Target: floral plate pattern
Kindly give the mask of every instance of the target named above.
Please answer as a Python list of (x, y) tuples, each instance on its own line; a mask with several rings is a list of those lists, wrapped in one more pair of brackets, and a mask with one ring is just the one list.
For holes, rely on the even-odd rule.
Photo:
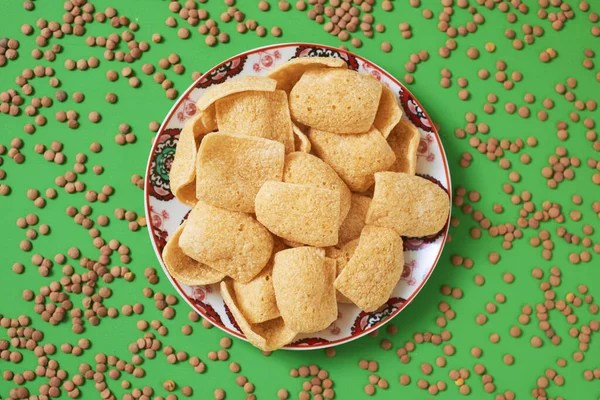
[[(387, 86), (396, 94), (404, 110), (404, 118), (408, 118), (419, 130), (421, 137), (417, 152), (417, 174), (439, 185), (451, 196), (451, 184), (447, 160), (438, 134), (431, 120), (416, 98), (395, 78), (377, 65), (355, 54), (324, 45), (300, 43), (274, 45), (253, 49), (233, 57), (212, 68), (191, 85), (168, 113), (155, 138), (149, 158), (145, 178), (145, 206), (150, 238), (161, 266), (175, 288), (191, 307), (217, 327), (232, 335), (245, 340), (244, 336), (219, 293), (218, 285), (190, 286), (179, 283), (170, 276), (162, 261), (162, 251), (169, 237), (187, 216), (191, 209), (177, 200), (171, 192), (169, 184), (169, 174), (180, 133), (186, 120), (196, 113), (195, 103), (207, 88), (237, 76), (254, 75), (265, 75), (273, 68), (293, 58), (319, 56), (342, 58), (351, 69), (370, 74)], [(301, 350), (323, 348), (348, 342), (365, 335), (388, 322), (410, 303), (424, 285), (434, 269), (446, 241), (448, 224), (438, 234), (420, 238), (403, 238), (405, 263), (401, 278), (388, 302), (375, 312), (367, 313), (350, 304), (339, 304), (338, 317), (328, 328), (318, 333), (298, 335), (295, 340), (284, 348)]]

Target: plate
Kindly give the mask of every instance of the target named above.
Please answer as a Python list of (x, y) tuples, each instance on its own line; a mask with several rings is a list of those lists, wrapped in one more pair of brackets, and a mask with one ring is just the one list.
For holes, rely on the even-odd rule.
[[(233, 78), (248, 75), (266, 75), (268, 71), (292, 58), (318, 56), (335, 57), (343, 59), (351, 69), (370, 74), (390, 88), (398, 98), (404, 110), (404, 118), (408, 118), (419, 130), (421, 136), (418, 148), (417, 174), (437, 184), (450, 194), (451, 185), (447, 160), (438, 134), (430, 118), (413, 94), (388, 72), (370, 61), (355, 54), (325, 45), (302, 43), (290, 43), (262, 47), (247, 51), (222, 62), (208, 71), (189, 87), (167, 114), (155, 138), (149, 158), (145, 178), (145, 206), (150, 238), (161, 266), (175, 288), (186, 302), (213, 325), (234, 336), (246, 340), (220, 294), (218, 285), (188, 286), (177, 282), (168, 272), (163, 263), (161, 253), (169, 237), (186, 218), (191, 209), (174, 198), (169, 186), (169, 173), (174, 157), (177, 142), (185, 121), (196, 114), (195, 103), (207, 88)], [(341, 344), (357, 339), (381, 327), (402, 311), (418, 293), (431, 275), (440, 256), (447, 237), (448, 223), (438, 234), (419, 238), (403, 238), (405, 263), (401, 278), (388, 302), (375, 312), (367, 313), (350, 304), (339, 304), (338, 319), (326, 329), (317, 333), (298, 335), (295, 340), (284, 348), (301, 350), (323, 348)]]

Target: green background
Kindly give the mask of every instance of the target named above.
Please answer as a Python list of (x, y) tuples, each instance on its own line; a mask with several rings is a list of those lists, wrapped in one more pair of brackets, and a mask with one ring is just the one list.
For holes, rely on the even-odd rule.
[[(432, 277), (414, 302), (393, 320), (399, 332), (391, 337), (383, 328), (376, 338), (368, 336), (337, 348), (337, 357), (327, 358), (322, 350), (309, 352), (277, 351), (267, 358), (247, 343), (235, 339), (228, 362), (208, 362), (207, 352), (219, 349), (219, 340), (226, 335), (216, 328), (208, 330), (196, 322), (192, 336), (181, 335), (180, 329), (187, 321), (188, 306), (180, 300), (175, 320), (165, 320), (152, 301), (142, 296), (142, 289), (148, 285), (142, 273), (148, 265), (158, 269), (161, 280), (152, 289), (166, 293), (175, 293), (160, 269), (145, 229), (134, 232), (112, 215), (117, 206), (143, 214), (143, 191), (130, 183), (130, 175), (144, 173), (153, 133), (148, 130), (149, 121), (161, 121), (172, 105), (159, 85), (140, 71), (142, 63), (154, 63), (172, 53), (178, 53), (187, 71), (181, 76), (165, 71), (181, 94), (191, 82), (191, 71), (206, 71), (220, 61), (251, 48), (281, 42), (307, 41), (338, 46), (342, 43), (297, 9), (283, 13), (272, 0), (270, 12), (260, 12), (255, 1), (238, 1), (237, 7), (269, 30), (276, 25), (283, 29), (282, 37), (259, 37), (253, 32), (237, 34), (234, 21), (224, 25), (217, 17), (228, 7), (215, 0), (203, 5), (231, 37), (230, 43), (210, 48), (193, 26), (190, 40), (179, 40), (176, 29), (165, 26), (167, 16), (175, 15), (180, 26), (188, 26), (168, 9), (168, 2), (155, 0), (114, 2), (94, 1), (97, 11), (112, 5), (141, 26), (134, 39), (152, 44), (150, 51), (131, 67), (143, 83), (136, 89), (129, 87), (125, 78), (109, 83), (104, 75), (108, 69), (121, 70), (125, 63), (104, 61), (102, 48), (86, 46), (85, 37), (124, 31), (93, 21), (83, 37), (70, 36), (49, 41), (65, 47), (54, 63), (31, 58), (36, 33), (28, 38), (19, 31), (22, 23), (35, 24), (36, 19), (60, 20), (63, 12), (60, 1), (35, 1), (35, 11), (25, 12), (20, 1), (2, 1), (0, 16), (1, 35), (20, 40), (19, 57), (0, 69), (0, 90), (16, 89), (15, 78), (25, 68), (37, 65), (52, 66), (68, 95), (78, 90), (87, 96), (82, 104), (54, 102), (50, 110), (41, 109), (49, 123), (28, 136), (22, 126), (34, 119), (23, 114), (18, 117), (0, 115), (1, 143), (8, 146), (13, 137), (23, 138), (26, 162), (18, 166), (5, 154), (3, 166), (11, 193), (0, 199), (0, 220), (2, 244), (1, 315), (14, 318), (23, 313), (33, 316), (33, 325), (45, 333), (45, 342), (75, 344), (80, 336), (73, 334), (67, 321), (53, 328), (33, 312), (33, 304), (20, 299), (24, 288), (36, 290), (61, 276), (58, 264), (48, 278), (40, 277), (30, 259), (35, 252), (51, 258), (75, 245), (91, 258), (98, 255), (87, 232), (65, 215), (65, 207), (86, 205), (84, 194), (68, 194), (58, 187), (58, 196), (39, 211), (25, 195), (28, 187), (43, 191), (54, 186), (54, 178), (72, 167), (77, 152), (88, 154), (88, 171), (80, 179), (97, 192), (106, 184), (114, 185), (115, 193), (107, 203), (94, 203), (92, 216), (109, 215), (110, 226), (100, 228), (104, 239), (115, 238), (131, 247), (131, 268), (137, 275), (132, 284), (119, 279), (109, 285), (115, 294), (104, 303), (107, 307), (140, 302), (146, 307), (142, 316), (104, 318), (96, 328), (84, 322), (86, 336), (93, 344), (80, 358), (58, 352), (54, 357), (72, 377), (81, 361), (93, 364), (96, 353), (114, 354), (129, 361), (128, 345), (144, 334), (135, 328), (138, 319), (160, 319), (170, 330), (163, 343), (201, 358), (207, 365), (206, 373), (197, 375), (187, 361), (171, 366), (162, 353), (142, 364), (148, 374), (142, 379), (128, 378), (136, 388), (151, 384), (163, 397), (162, 381), (169, 379), (194, 388), (194, 398), (211, 398), (215, 388), (225, 388), (228, 399), (244, 398), (245, 394), (235, 383), (235, 375), (228, 370), (229, 361), (241, 363), (242, 373), (255, 385), (258, 399), (275, 398), (278, 388), (287, 388), (296, 399), (303, 379), (289, 377), (289, 369), (312, 363), (328, 370), (339, 399), (364, 398), (369, 372), (358, 368), (359, 359), (379, 361), (379, 375), (391, 382), (388, 390), (377, 389), (377, 398), (423, 399), (433, 397), (416, 386), (417, 379), (444, 380), (449, 388), (435, 397), (452, 400), (461, 396), (448, 374), (449, 369), (469, 368), (471, 398), (486, 399), (510, 389), (520, 398), (529, 398), (537, 380), (547, 368), (554, 368), (567, 380), (564, 386), (549, 385), (548, 396), (590, 400), (600, 396), (600, 383), (584, 381), (583, 370), (597, 368), (600, 348), (594, 336), (582, 363), (573, 362), (572, 353), (578, 350), (578, 341), (568, 335), (569, 324), (557, 310), (551, 311), (549, 320), (563, 342), (557, 347), (545, 339), (542, 348), (531, 347), (531, 336), (545, 337), (534, 315), (519, 339), (507, 333), (517, 321), (522, 305), (544, 302), (544, 296), (530, 270), (540, 266), (548, 278), (551, 265), (562, 268), (562, 283), (556, 290), (558, 299), (585, 283), (593, 296), (600, 290), (600, 271), (596, 253), (588, 264), (570, 265), (567, 255), (584, 250), (557, 237), (555, 221), (543, 225), (556, 241), (552, 261), (542, 259), (541, 248), (531, 248), (529, 240), (538, 230), (527, 229), (509, 252), (502, 249), (502, 238), (491, 238), (486, 231), (478, 241), (469, 237), (469, 229), (478, 224), (455, 207), (452, 214), (460, 219)], [(487, 21), (473, 34), (456, 38), (458, 47), (447, 60), (437, 54), (448, 38), (436, 28), (442, 9), (438, 1), (421, 1), (434, 12), (434, 18), (426, 21), (421, 15), (424, 6), (413, 8), (405, 1), (395, 1), (393, 12), (383, 12), (379, 4), (374, 7), (374, 18), (388, 27), (371, 40), (359, 35), (365, 44), (355, 52), (373, 61), (401, 79), (410, 54), (427, 49), (431, 58), (417, 67), (414, 84), (409, 87), (438, 124), (450, 165), (453, 185), (481, 192), (481, 200), (472, 207), (485, 213), (494, 225), (517, 221), (519, 210), (501, 190), (510, 170), (520, 171), (523, 180), (515, 184), (516, 194), (529, 189), (538, 210), (545, 199), (562, 204), (564, 212), (581, 210), (582, 221), (563, 223), (569, 232), (581, 235), (584, 222), (600, 228), (591, 206), (600, 196), (586, 159), (597, 157), (582, 122), (569, 124), (569, 140), (561, 143), (556, 137), (556, 122), (567, 120), (574, 107), (555, 92), (554, 85), (571, 77), (578, 78), (577, 99), (598, 99), (596, 69), (583, 69), (584, 48), (598, 48), (598, 39), (592, 36), (587, 14), (575, 9), (575, 16), (560, 33), (551, 29), (549, 21), (537, 18), (537, 2), (527, 1), (531, 11), (511, 25), (503, 13), (474, 4)], [(488, 137), (513, 140), (535, 136), (540, 145), (522, 150), (533, 158), (529, 166), (519, 163), (519, 154), (507, 154), (514, 167), (504, 170), (454, 135), (454, 129), (465, 126), (465, 113), (472, 111), (491, 128)], [(443, 355), (442, 346), (418, 345), (409, 364), (401, 364), (395, 352), (417, 332), (441, 332), (435, 323), (440, 300), (449, 302), (457, 315), (448, 325), (456, 351), (444, 368), (435, 367), (435, 357)], [(559, 144), (583, 161), (573, 181), (564, 181), (557, 190), (548, 189), (540, 171)], [(30, 253), (21, 252), (19, 243), (26, 235), (14, 222), (34, 211), (52, 230), (48, 236), (38, 236)], [(518, 52), (504, 36), (505, 29), (512, 27), (520, 38), (523, 23), (543, 26), (545, 34)], [(53, 140), (64, 142), (65, 166), (47, 162), (32, 150), (36, 142), (49, 146)], [(507, 72), (520, 71), (524, 79), (508, 92), (493, 77), (498, 59), (508, 63)], [(522, 106), (525, 92), (537, 96), (529, 119), (503, 112), (506, 101)], [(507, 299), (482, 327), (474, 319), (498, 293), (504, 293)], [(83, 71), (66, 71), (65, 59), (100, 58), (100, 67)], [(54, 120), (56, 110), (78, 110), (80, 127), (74, 131)], [(130, 123), (138, 141), (121, 147), (113, 142), (120, 123)], [(471, 370), (476, 363), (484, 363), (498, 390), (493, 394), (485, 393), (480, 377)], [(19, 366), (1, 361), (0, 370), (19, 372), (36, 367), (36, 357), (28, 351)], [(46, 78), (33, 80), (34, 96), (55, 95)], [(545, 123), (535, 117), (547, 96), (556, 102)], [(463, 289), (464, 298), (457, 300), (439, 293), (442, 283)], [(470, 101), (459, 101), (457, 77), (469, 79)], [(474, 259), (473, 269), (451, 266), (452, 254)], [(499, 96), (495, 114), (484, 114), (483, 105), (491, 92)], [(444, 90), (439, 83), (444, 66), (453, 71), (453, 87)], [(545, 65), (539, 61), (539, 53), (550, 46), (556, 49), (558, 57)], [(472, 15), (456, 6), (451, 25), (467, 23)], [(585, 305), (573, 311), (579, 318), (578, 327), (594, 318)], [(404, 40), (397, 27), (400, 22), (410, 22), (414, 37)], [(470, 168), (459, 167), (460, 155), (467, 150), (474, 156)], [(99, 397), (90, 381), (82, 389), (83, 399)], [(419, 369), (423, 361), (434, 365), (434, 373), (427, 378)], [(96, 110), (103, 116), (100, 124), (89, 123), (87, 114)], [(25, 274), (15, 275), (10, 268), (15, 261), (25, 264)], [(7, 397), (13, 382), (0, 381), (0, 396)], [(502, 255), (499, 263), (493, 266), (486, 260), (492, 250)], [(109, 381), (109, 387), (120, 398), (124, 392), (118, 381)], [(89, 146), (94, 140), (104, 145), (101, 154), (90, 153)], [(484, 82), (476, 76), (480, 68), (488, 69), (493, 76)], [(413, 381), (406, 388), (397, 382), (400, 374), (408, 374)], [(473, 45), (482, 55), (471, 61), (465, 53)], [(120, 97), (115, 105), (103, 100), (109, 90)], [(473, 358), (469, 350), (476, 345), (484, 350), (481, 359)], [(385, 338), (392, 340), (392, 351), (381, 350), (380, 341)], [(152, 33), (161, 33), (165, 39), (160, 45), (151, 43)], [(380, 50), (381, 41), (389, 41), (394, 49), (388, 54)], [(90, 172), (93, 165), (104, 165), (105, 173), (97, 176)], [(473, 284), (476, 273), (484, 276), (487, 282), (480, 287)], [(501, 277), (511, 271), (517, 278), (510, 286)], [(511, 367), (502, 362), (505, 353), (516, 356)], [(569, 200), (574, 193), (584, 197), (579, 207)], [(495, 202), (505, 206), (504, 214), (491, 212)], [(39, 378), (26, 386), (32, 390), (47, 381)], [(498, 49), (488, 54), (482, 47), (492, 41)], [(557, 368), (556, 361), (562, 357), (568, 360), (567, 368)], [(498, 345), (489, 341), (491, 332), (502, 336)], [(597, 118), (598, 112), (582, 111), (580, 116)], [(83, 295), (70, 296), (77, 307)], [(77, 261), (70, 260), (79, 272), (83, 272)]]

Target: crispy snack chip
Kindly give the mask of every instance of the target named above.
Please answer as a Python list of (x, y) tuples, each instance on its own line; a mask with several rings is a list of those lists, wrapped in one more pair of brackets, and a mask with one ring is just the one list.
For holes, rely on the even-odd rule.
[(327, 57), (298, 57), (290, 60), (271, 70), (267, 75), (268, 78), (276, 79), (277, 83), (277, 88), (289, 93), (293, 87), (300, 79), (303, 74), (308, 70), (320, 68), (347, 68), (347, 65), (345, 61), (339, 58)]
[(403, 249), (403, 243), (401, 238), (393, 229), (366, 225), (361, 234), (358, 246), (351, 258), (334, 282), (336, 289), (357, 305), (364, 311), (369, 312), (375, 311), (388, 300), (402, 273), (404, 264)]
[(278, 307), (285, 324), (291, 329), (297, 332), (308, 333), (317, 332), (326, 328), (337, 318), (337, 307), (335, 290), (332, 284), (335, 278), (335, 262), (325, 257), (323, 250), (312, 247), (299, 247), (278, 252), (275, 256), (273, 272), (273, 282)]
[(238, 302), (239, 307), (250, 323), (259, 323), (273, 319), (280, 316), (279, 311), (276, 304), (274, 291), (271, 278), (272, 272), (272, 264), (268, 264), (254, 279), (247, 283), (243, 283), (234, 281), (233, 286)]
[(325, 253), (326, 257), (336, 260), (336, 276), (338, 276), (345, 267), (352, 256), (357, 247), (359, 243), (359, 239), (357, 238), (339, 247), (335, 247), (333, 246), (325, 248)]
[(283, 182), (290, 183), (309, 185), (337, 191), (340, 196), (340, 208), (339, 223), (341, 224), (344, 220), (350, 209), (351, 203), (351, 192), (343, 181), (332, 168), (323, 161), (317, 157), (303, 152), (294, 152), (286, 155), (283, 176)]
[(377, 129), (373, 127), (366, 133), (351, 135), (341, 135), (314, 129), (310, 129), (309, 136), (314, 153), (332, 167), (344, 181), (353, 192), (362, 192), (368, 189), (374, 182), (373, 173), (386, 170), (395, 162), (395, 155), (385, 139)]
[(269, 139), (280, 142), (284, 144), (286, 153), (294, 152), (294, 137), (290, 115), (287, 96), (283, 90), (276, 90), (272, 92), (260, 91), (246, 91), (228, 96), (215, 102), (217, 123), (220, 131), (235, 134), (241, 134)]
[(359, 238), (361, 232), (365, 225), (365, 218), (372, 198), (353, 193), (351, 197), (351, 206), (348, 214), (340, 227), (338, 235), (339, 239), (338, 246)]
[(170, 172), (171, 190), (179, 200), (193, 208), (165, 246), (162, 259), (170, 275), (179, 282), (190, 285), (220, 283), (221, 294), (230, 318), (254, 346), (270, 352), (292, 342), (299, 333), (311, 334), (328, 328), (338, 317), (338, 303), (355, 304), (366, 312), (376, 311), (388, 300), (400, 278), (404, 267), (403, 236), (422, 237), (438, 233), (447, 221), (450, 209), (449, 194), (436, 184), (415, 175), (420, 132), (406, 117), (394, 91), (370, 74), (349, 70), (344, 59), (326, 57), (300, 57), (288, 61), (270, 71), (267, 76), (241, 76), (209, 87), (196, 103), (196, 114), (184, 125)]
[(212, 105), (204, 111), (199, 111), (200, 115), (200, 124), (196, 124), (194, 131), (195, 136), (204, 135), (208, 133), (213, 132), (218, 130), (218, 126), (216, 116), (216, 106)]
[(255, 204), (255, 210), (258, 221), (274, 234), (287, 240), (320, 247), (335, 245), (338, 241), (338, 235), (340, 208), (340, 198), (339, 191), (321, 188), (310, 185), (305, 185), (268, 181), (262, 186), (256, 197)]
[(403, 113), (393, 92), (386, 85), (382, 84), (382, 92), (377, 112), (373, 124), (381, 133), (386, 139), (395, 125), (396, 126), (400, 120)]
[(192, 258), (241, 282), (246, 283), (250, 281), (260, 272), (270, 259), (273, 247), (273, 239), (270, 233), (250, 215), (215, 207), (201, 201), (199, 201), (190, 213), (179, 241), (179, 245), (185, 254)]
[[(338, 248), (336, 247), (329, 247), (325, 248), (326, 253), (326, 257), (333, 259), (336, 263), (336, 277), (339, 276), (353, 255), (359, 243), (359, 239), (355, 239)], [(338, 303), (351, 303), (353, 302), (340, 292), (336, 290), (336, 298)]]
[(231, 280), (221, 281), (220, 291), (225, 303), (229, 308), (237, 323), (249, 342), (256, 347), (264, 351), (274, 351), (290, 343), (297, 334), (285, 325), (282, 318), (277, 318), (258, 324), (252, 324), (247, 321), (244, 315), (238, 307)]
[(207, 109), (218, 100), (233, 94), (246, 91), (264, 91), (271, 92), (275, 90), (277, 83), (275, 80), (269, 78), (258, 76), (243, 76), (228, 80), (218, 85), (211, 86), (197, 101), (196, 106), (201, 112)]
[(293, 247), (299, 247), (306, 246), (302, 243), (296, 242), (280, 238), (276, 236), (274, 236), (280, 239), (288, 248)]
[(206, 285), (219, 282), (225, 278), (225, 274), (215, 270), (187, 256), (181, 249), (179, 245), (179, 239), (185, 226), (185, 222), (179, 226), (167, 243), (162, 253), (164, 264), (172, 277), (183, 284), (194, 286), (195, 285)]
[(213, 205), (236, 211), (253, 213), (255, 197), (263, 183), (269, 180), (281, 181), (284, 163), (284, 147), (281, 143), (271, 140), (251, 136), (220, 133), (210, 133), (204, 137), (199, 149), (196, 164), (196, 197), (201, 200)]
[(367, 132), (372, 125), (376, 115), (382, 91), (382, 85), (377, 80), (370, 76), (346, 69), (336, 68), (324, 68), (306, 71), (290, 93), (290, 110), (293, 119), (313, 128), (329, 132), (347, 135)]
[(311, 144), (308, 138), (296, 124), (293, 124), (294, 142), (295, 147), (295, 151), (301, 151), (306, 153), (310, 153), (311, 149)]
[(420, 137), (418, 129), (408, 120), (401, 120), (392, 130), (390, 134), (387, 138), (388, 143), (396, 155), (396, 160), (389, 170), (395, 172), (403, 172), (414, 176), (416, 172), (417, 156), (417, 150), (419, 145)]
[(169, 175), (170, 187), (172, 192), (178, 200), (187, 205), (193, 207), (197, 202), (195, 190), (196, 184), (196, 172), (194, 167), (197, 154), (197, 143), (195, 131), (203, 128), (201, 121), (201, 115), (198, 114), (186, 122), (179, 136), (175, 155)]
[(449, 195), (436, 184), (418, 176), (409, 175), (404, 173), (388, 172), (375, 173), (376, 181), (374, 195), (367, 213), (366, 223), (394, 229), (400, 236), (421, 237), (436, 234), (444, 227), (449, 215)]
[(250, 323), (255, 324), (270, 320), (280, 316), (275, 299), (275, 294), (272, 281), (272, 272), (274, 259), (274, 255), (279, 251), (285, 250), (287, 247), (279, 238), (275, 238), (273, 251), (270, 260), (258, 275), (248, 283), (243, 283), (236, 281), (233, 282), (233, 287), (239, 308)]

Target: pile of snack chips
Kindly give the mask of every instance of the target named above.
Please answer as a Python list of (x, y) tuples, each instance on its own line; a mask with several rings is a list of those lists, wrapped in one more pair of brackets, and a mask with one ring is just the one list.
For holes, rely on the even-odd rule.
[(392, 91), (373, 77), (350, 70), (342, 59), (314, 57), (294, 59), (271, 71), (267, 77), (246, 75), (209, 88), (197, 102), (198, 113), (186, 125), (181, 133), (170, 175), (171, 189), (179, 200), (193, 208), (187, 219), (170, 239), (163, 253), (165, 265), (176, 280), (189, 285), (220, 284), (222, 297), (249, 341), (261, 350), (270, 351), (290, 343), (298, 333), (317, 332), (327, 328), (338, 316), (337, 302), (354, 304), (364, 311), (375, 311), (388, 300), (402, 273), (404, 262), (402, 236), (420, 237), (437, 233), (444, 227), (449, 215), (449, 198), (446, 192), (432, 182), (415, 175), (419, 131), (407, 120), (402, 120), (402, 111)]

